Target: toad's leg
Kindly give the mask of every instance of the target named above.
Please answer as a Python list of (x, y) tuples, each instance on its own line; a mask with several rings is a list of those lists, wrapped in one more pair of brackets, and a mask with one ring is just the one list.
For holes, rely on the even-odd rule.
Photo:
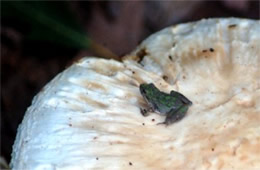
[(173, 91), (173, 89), (170, 93), (172, 96), (180, 98), (182, 102), (186, 104), (191, 105), (192, 103), (190, 100), (180, 93), (176, 91)]
[(186, 104), (184, 105), (183, 105), (177, 110), (170, 111), (167, 115), (165, 121), (157, 124), (157, 125), (160, 124), (165, 124), (167, 126), (182, 119), (186, 114), (187, 110), (188, 111), (189, 106), (190, 105)]
[(140, 112), (144, 117), (145, 115), (145, 117), (149, 115), (149, 113), (147, 109), (141, 108), (140, 107)]

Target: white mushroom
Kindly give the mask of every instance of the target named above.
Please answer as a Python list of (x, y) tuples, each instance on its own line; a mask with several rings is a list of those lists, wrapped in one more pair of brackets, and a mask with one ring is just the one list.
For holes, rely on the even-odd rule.
[[(93, 58), (85, 58), (79, 61), (54, 78), (35, 98), (26, 113), (23, 122), (19, 127), (12, 155), (11, 167), (18, 170), (25, 169), (140, 169), (213, 169), (256, 169), (260, 167), (260, 36), (260, 21), (230, 18), (228, 19), (211, 19), (168, 27), (145, 40), (134, 52), (124, 57), (123, 62)], [(140, 113), (140, 107), (147, 107), (145, 102), (139, 91), (139, 84), (144, 83), (154, 83), (161, 91), (168, 92), (175, 90), (180, 92), (189, 98), (193, 103), (185, 117), (180, 121), (166, 127), (157, 123), (162, 121), (166, 118), (155, 113), (145, 118)]]

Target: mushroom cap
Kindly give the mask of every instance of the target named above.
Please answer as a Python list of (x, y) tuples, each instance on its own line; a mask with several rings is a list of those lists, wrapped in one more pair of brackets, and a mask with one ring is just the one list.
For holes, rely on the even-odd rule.
[[(152, 35), (141, 43), (132, 53), (124, 57), (122, 62), (91, 57), (82, 59), (58, 75), (39, 92), (26, 112), (23, 121), (19, 127), (12, 154), (11, 167), (15, 169), (153, 169), (254, 169), (260, 168), (260, 33), (260, 22), (246, 19), (230, 18), (226, 19), (208, 19), (169, 27)], [(168, 93), (172, 90), (182, 93), (193, 102), (186, 115), (182, 120), (169, 126), (156, 125), (161, 122), (166, 118), (157, 114), (152, 114), (147, 117), (142, 116), (139, 109), (147, 106), (139, 91), (140, 83), (154, 83), (160, 90)]]

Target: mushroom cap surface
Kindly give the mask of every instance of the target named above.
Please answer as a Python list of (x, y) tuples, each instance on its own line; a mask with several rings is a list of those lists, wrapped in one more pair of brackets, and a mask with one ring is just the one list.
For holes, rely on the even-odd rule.
[[(122, 62), (91, 57), (84, 58), (74, 64), (58, 75), (39, 92), (26, 112), (23, 121), (19, 127), (13, 150), (11, 164), (12, 169), (141, 169), (166, 169), (242, 169), (256, 169), (260, 167), (260, 36), (260, 21), (245, 19), (230, 18), (226, 19), (206, 19), (194, 22), (168, 27), (152, 35), (141, 43), (133, 52), (123, 58)], [(139, 91), (139, 85), (143, 83), (154, 83), (160, 90), (168, 93), (172, 90), (182, 93), (193, 102), (186, 115), (182, 120), (169, 126), (156, 125), (161, 122), (166, 118), (157, 114), (152, 114), (147, 117), (142, 116), (139, 109), (147, 106)]]

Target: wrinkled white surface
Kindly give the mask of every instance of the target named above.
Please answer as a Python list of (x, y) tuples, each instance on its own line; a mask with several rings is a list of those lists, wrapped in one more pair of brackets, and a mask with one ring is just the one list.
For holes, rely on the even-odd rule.
[[(27, 111), (23, 121), (19, 128), (13, 150), (11, 165), (13, 169), (156, 169), (256, 169), (260, 167), (260, 54), (259, 46), (260, 42), (259, 30), (260, 26), (259, 21), (232, 19), (215, 19), (189, 23), (167, 28), (153, 35), (146, 40), (130, 55), (125, 58), (123, 63), (109, 60), (90, 58), (84, 58), (60, 74), (46, 86), (34, 99), (32, 105)], [(163, 91), (168, 92), (173, 89), (182, 93), (190, 99), (193, 103), (184, 119), (168, 127), (155, 125), (166, 118), (153, 114), (144, 118), (140, 113), (140, 107), (146, 107), (145, 103), (139, 92), (139, 84), (144, 82), (152, 82)], [(136, 55), (140, 49), (145, 49), (147, 54), (138, 64)], [(208, 48), (213, 48), (215, 52), (210, 52)], [(236, 27), (229, 26), (237, 23)], [(205, 48), (208, 52), (202, 52)], [(162, 78), (166, 75), (167, 79)]]

